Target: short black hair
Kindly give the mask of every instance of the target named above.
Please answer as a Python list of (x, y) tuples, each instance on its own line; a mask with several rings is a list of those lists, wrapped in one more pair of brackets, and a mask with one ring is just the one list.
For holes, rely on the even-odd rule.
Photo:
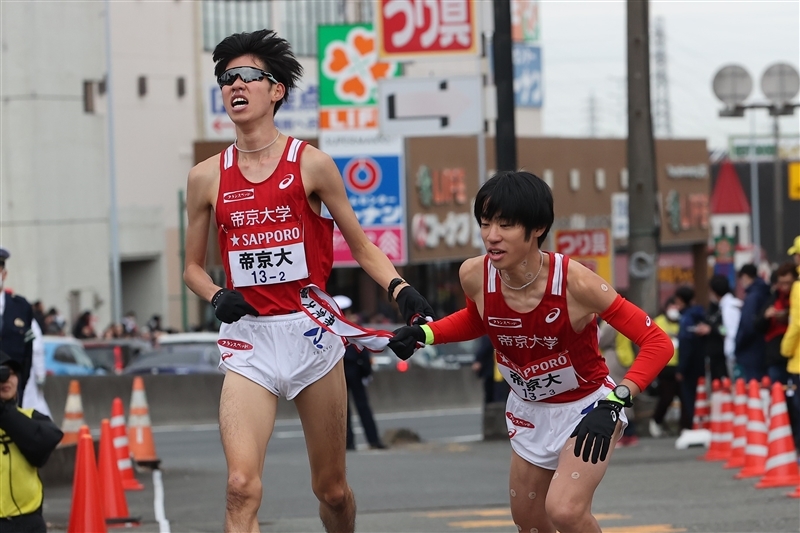
[(683, 302), (686, 306), (690, 305), (692, 301), (695, 297), (695, 293), (694, 289), (688, 286), (681, 286), (676, 289), (675, 293), (675, 297)]
[(525, 228), (527, 241), (534, 230), (544, 228), (544, 232), (537, 238), (540, 247), (545, 240), (554, 221), (553, 197), (550, 188), (542, 179), (531, 173), (523, 171), (500, 171), (480, 187), (476, 197), (474, 207), (474, 215), (479, 224), (484, 220), (502, 219), (512, 224), (520, 224)]
[(730, 292), (731, 292), (730, 283), (728, 277), (720, 274), (717, 274), (712, 276), (709, 282), (709, 287), (717, 296), (721, 297)]
[(275, 31), (266, 29), (256, 31), (232, 34), (221, 41), (214, 49), (212, 58), (215, 63), (215, 76), (218, 77), (227, 70), (227, 66), (233, 59), (247, 55), (255, 56), (263, 63), (264, 69), (270, 72), (276, 80), (285, 86), (285, 96), (275, 104), (274, 112), (278, 111), (282, 104), (289, 99), (290, 91), (295, 88), (303, 73), (303, 69), (291, 50), (290, 44), (285, 39), (278, 37)]
[(788, 275), (792, 275), (795, 280), (798, 278), (798, 274), (797, 267), (794, 263), (790, 262), (785, 262), (778, 267), (773, 273), (776, 278), (781, 277)]
[(738, 277), (741, 277), (742, 275), (746, 275), (749, 277), (754, 279), (758, 277), (756, 264), (749, 263), (744, 265), (740, 269), (738, 273)]

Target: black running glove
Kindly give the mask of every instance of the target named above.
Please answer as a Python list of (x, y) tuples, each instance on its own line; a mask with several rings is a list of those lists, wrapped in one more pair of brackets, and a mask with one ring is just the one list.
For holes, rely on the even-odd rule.
[(405, 361), (409, 359), (417, 349), (423, 347), (425, 344), (426, 335), (423, 329), (419, 326), (404, 326), (394, 331), (394, 336), (390, 338), (388, 346), (395, 354), (399, 358)]
[(434, 311), (424, 297), (412, 286), (409, 285), (400, 290), (396, 298), (397, 303), (406, 323), (410, 325), (419, 324), (423, 324), (434, 319)]
[(593, 464), (606, 459), (617, 423), (623, 405), (615, 401), (603, 399), (598, 401), (594, 409), (583, 417), (570, 436), (571, 437), (577, 436), (574, 449), (575, 457), (581, 457), (581, 449), (583, 450), (582, 457), (584, 462), (589, 462), (590, 456)]
[(243, 295), (238, 291), (226, 288), (222, 288), (214, 294), (211, 300), (211, 304), (215, 309), (215, 316), (221, 321), (229, 324), (237, 321), (245, 315), (259, 316), (258, 311), (250, 304), (245, 300)]

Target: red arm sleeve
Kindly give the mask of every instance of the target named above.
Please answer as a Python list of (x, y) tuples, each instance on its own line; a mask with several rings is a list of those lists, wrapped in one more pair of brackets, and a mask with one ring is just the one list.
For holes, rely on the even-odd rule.
[(427, 324), (434, 333), (434, 344), (440, 344), (465, 341), (475, 339), (485, 334), (483, 322), (476, 305), (471, 299), (467, 298), (467, 307), (439, 320)]
[(639, 353), (625, 377), (634, 383), (643, 391), (653, 380), (669, 361), (674, 352), (674, 347), (668, 335), (639, 308), (618, 295), (614, 301), (600, 316), (619, 332), (640, 347)]

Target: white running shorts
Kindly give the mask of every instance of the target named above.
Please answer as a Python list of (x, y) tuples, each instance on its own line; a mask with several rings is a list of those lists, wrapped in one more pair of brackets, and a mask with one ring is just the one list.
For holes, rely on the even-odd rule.
[[(506, 408), (506, 421), (512, 448), (519, 456), (532, 464), (548, 470), (556, 470), (561, 451), (573, 431), (585, 414), (589, 412), (596, 401), (605, 398), (613, 389), (603, 386), (595, 392), (577, 401), (564, 403), (529, 402), (523, 400), (512, 391), (509, 395)], [(619, 414), (624, 428), (628, 425), (624, 410)]]
[(277, 396), (283, 396), (292, 401), (304, 388), (325, 376), (344, 355), (344, 344), (341, 338), (326, 331), (315, 323), (303, 312), (284, 315), (259, 317), (245, 316), (236, 322), (221, 325), (218, 344), (221, 356), (219, 365), (221, 369), (235, 372), (262, 386)]

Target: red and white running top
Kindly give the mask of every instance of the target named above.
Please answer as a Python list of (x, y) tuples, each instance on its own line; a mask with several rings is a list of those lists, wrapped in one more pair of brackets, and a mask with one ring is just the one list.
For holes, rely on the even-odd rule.
[(567, 305), (567, 275), (569, 258), (557, 253), (543, 252), (549, 255), (548, 279), (543, 299), (532, 311), (523, 314), (510, 309), (502, 295), (500, 274), (486, 256), (484, 272), (484, 327), (495, 349), (499, 369), (513, 391), (524, 400), (563, 403), (578, 400), (595, 391), (603, 384), (610, 385), (607, 367), (598, 347), (597, 323), (593, 320), (580, 332), (575, 332), (570, 321)]
[(333, 260), (333, 221), (316, 214), (309, 205), (300, 170), (300, 157), (307, 143), (289, 137), (280, 161), (272, 175), (261, 183), (254, 183), (247, 180), (238, 168), (238, 151), (233, 144), (220, 155), (220, 184), (215, 209), (219, 245), (229, 288), (239, 290), (248, 302), (263, 315), (284, 314), (301, 311), (300, 289), (310, 283), (324, 288), (330, 274)]

